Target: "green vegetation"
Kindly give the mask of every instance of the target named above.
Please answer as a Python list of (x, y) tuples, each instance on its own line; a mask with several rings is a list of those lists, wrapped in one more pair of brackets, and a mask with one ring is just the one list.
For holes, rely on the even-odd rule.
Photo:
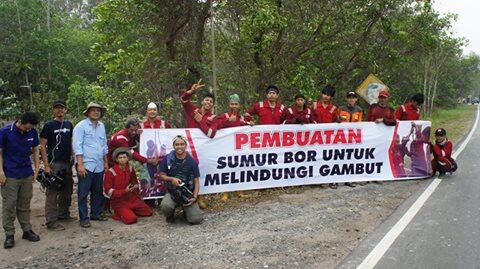
[[(457, 98), (478, 95), (480, 86), (479, 55), (462, 55), (462, 46), (467, 40), (452, 37), (451, 24), (456, 18), (451, 14), (443, 16), (432, 9), (430, 1), (396, 0), (353, 0), (349, 1), (285, 0), (190, 0), (168, 1), (142, 0), (74, 0), (70, 1), (50, 0), (0, 0), (0, 56), (0, 118), (9, 118), (26, 109), (38, 110), (44, 119), (50, 116), (49, 105), (54, 98), (67, 98), (72, 118), (77, 120), (86, 103), (96, 101), (108, 107), (107, 122), (110, 132), (122, 125), (123, 121), (131, 115), (143, 114), (147, 103), (152, 100), (161, 104), (161, 114), (177, 126), (183, 126), (183, 118), (178, 97), (181, 90), (201, 77), (218, 96), (217, 112), (226, 109), (227, 96), (234, 92), (240, 93), (244, 107), (262, 98), (264, 88), (269, 84), (276, 84), (281, 87), (281, 96), (286, 104), (292, 103), (290, 99), (297, 90), (312, 98), (317, 98), (321, 89), (327, 82), (338, 88), (335, 102), (342, 103), (345, 92), (355, 89), (368, 74), (374, 73), (390, 87), (394, 104), (403, 103), (412, 93), (424, 92), (427, 97), (424, 114), (428, 115), (438, 108), (451, 108), (455, 106)], [(216, 67), (214, 80), (214, 57)]]
[(434, 131), (438, 128), (444, 128), (447, 132), (447, 136), (453, 141), (457, 141), (469, 132), (472, 126), (475, 115), (478, 106), (472, 105), (460, 105), (455, 108), (436, 110), (429, 119), (432, 123), (432, 131), (431, 136), (433, 140), (434, 136)]

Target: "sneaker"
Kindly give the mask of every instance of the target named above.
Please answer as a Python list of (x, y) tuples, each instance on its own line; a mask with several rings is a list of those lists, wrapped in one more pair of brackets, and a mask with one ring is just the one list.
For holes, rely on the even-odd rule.
[(31, 230), (27, 231), (24, 231), (22, 238), (29, 241), (34, 242), (36, 242), (40, 240), (40, 237)]
[(14, 236), (15, 235), (7, 235), (4, 242), (4, 249), (8, 249), (13, 248), (15, 243)]
[(80, 225), (82, 228), (90, 228), (91, 226), (90, 222), (88, 221), (84, 222), (81, 222)]
[(56, 222), (51, 222), (53, 223), (46, 224), (47, 229), (53, 231), (60, 231), (65, 230), (65, 227), (62, 225)]
[(338, 187), (338, 183), (329, 183), (329, 187), (332, 189), (337, 189)]

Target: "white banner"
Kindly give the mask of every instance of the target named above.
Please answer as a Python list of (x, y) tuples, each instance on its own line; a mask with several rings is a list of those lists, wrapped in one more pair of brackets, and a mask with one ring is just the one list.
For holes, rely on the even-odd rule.
[[(200, 170), (200, 193), (205, 194), (232, 191), (339, 182), (348, 182), (410, 179), (428, 177), (431, 172), (429, 142), (431, 122), (427, 121), (403, 121), (395, 126), (387, 126), (370, 122), (296, 125), (276, 125), (246, 126), (219, 130), (213, 139), (208, 138), (198, 129), (145, 129), (141, 135), (140, 153), (144, 156), (160, 158), (172, 150), (172, 138), (177, 135), (184, 135), (188, 141), (187, 152), (198, 161)], [(149, 183), (151, 189), (160, 181), (153, 179), (156, 183)]]

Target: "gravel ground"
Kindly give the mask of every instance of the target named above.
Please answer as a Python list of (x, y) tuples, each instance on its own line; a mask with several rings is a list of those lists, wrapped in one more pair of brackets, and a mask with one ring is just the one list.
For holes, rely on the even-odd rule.
[(374, 184), (352, 188), (341, 186), (336, 190), (313, 187), (290, 188), (279, 190), (269, 198), (258, 200), (239, 201), (237, 197), (226, 207), (206, 210), (204, 224), (193, 226), (186, 224), (179, 211), (176, 224), (167, 224), (161, 214), (157, 211), (152, 217), (141, 219), (137, 224), (128, 226), (113, 220), (105, 222), (92, 222), (92, 228), (86, 229), (80, 228), (77, 222), (67, 223), (65, 231), (55, 232), (47, 231), (43, 225), (44, 219), (43, 209), (44, 197), (36, 182), (34, 197), (32, 201), (32, 222), (35, 230), (41, 237), (41, 242), (31, 243), (21, 239), (21, 230), (18, 226), (16, 237), (16, 246), (9, 250), (0, 249), (0, 267), (5, 268), (205, 268), (334, 268), (358, 243), (364, 237), (389, 215), (420, 186), (419, 181), (386, 182), (380, 185)]

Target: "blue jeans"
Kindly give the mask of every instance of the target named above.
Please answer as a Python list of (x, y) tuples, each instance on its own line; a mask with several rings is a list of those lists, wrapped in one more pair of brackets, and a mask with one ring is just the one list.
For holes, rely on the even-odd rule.
[(99, 219), (104, 209), (105, 202), (105, 198), (103, 195), (103, 178), (104, 172), (96, 173), (88, 171), (85, 177), (78, 177), (78, 189), (77, 187), (78, 205), (79, 217), (80, 223), (84, 223), (89, 221), (87, 202), (88, 196), (90, 193), (90, 201), (91, 219)]

